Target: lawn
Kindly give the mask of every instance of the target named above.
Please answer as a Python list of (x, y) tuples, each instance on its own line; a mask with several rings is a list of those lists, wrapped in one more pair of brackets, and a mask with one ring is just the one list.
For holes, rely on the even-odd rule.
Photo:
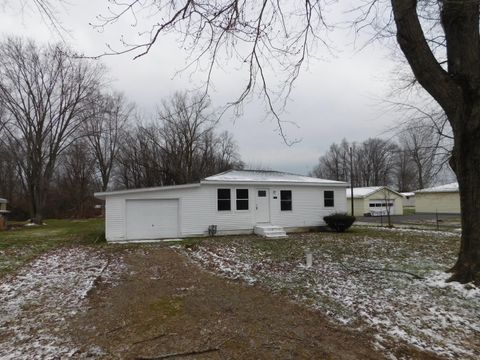
[(17, 269), (35, 257), (47, 251), (60, 247), (70, 245), (74, 245), (95, 244), (104, 243), (104, 221), (100, 219), (78, 220), (52, 220), (45, 220), (46, 225), (26, 227), (20, 227), (13, 230), (4, 231), (0, 231), (0, 277), (7, 273)]
[[(288, 296), (296, 301), (325, 313), (335, 322), (360, 330), (375, 331), (377, 349), (397, 355), (393, 349), (402, 344), (409, 344), (448, 358), (477, 358), (480, 354), (480, 326), (477, 321), (480, 311), (480, 288), (467, 289), (459, 284), (445, 284), (448, 275), (443, 271), (454, 263), (459, 244), (459, 235), (445, 232), (398, 229), (355, 228), (350, 232), (342, 234), (326, 233), (310, 233), (290, 235), (288, 239), (267, 240), (256, 237), (222, 237), (191, 242), (185, 246), (184, 253), (205, 268), (230, 278), (240, 279)], [(305, 268), (305, 252), (313, 253), (313, 267)]]

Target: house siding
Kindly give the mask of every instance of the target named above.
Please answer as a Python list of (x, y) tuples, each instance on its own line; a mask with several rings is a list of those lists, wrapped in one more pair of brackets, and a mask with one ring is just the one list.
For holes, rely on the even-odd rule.
[[(270, 224), (286, 227), (307, 227), (324, 225), (323, 217), (333, 212), (346, 212), (346, 206), (345, 187), (307, 186), (273, 186), (230, 184), (203, 184), (198, 187), (141, 192), (110, 195), (106, 197), (106, 236), (108, 241), (118, 241), (125, 240), (126, 224), (125, 203), (127, 199), (179, 199), (179, 220), (180, 237), (208, 235), (208, 225), (217, 225), (218, 234), (241, 233), (251, 233), (256, 224), (255, 213), (255, 198), (257, 189), (269, 189)], [(217, 211), (217, 192), (218, 188), (231, 188), (231, 211)], [(249, 195), (249, 210), (236, 210), (236, 189), (248, 189)], [(280, 190), (292, 190), (292, 211), (280, 211)], [(323, 195), (325, 190), (334, 190), (335, 206), (331, 208), (325, 208)], [(273, 199), (275, 191), (277, 199)]]
[(452, 193), (448, 193), (444, 192), (440, 193), (435, 193), (415, 193), (415, 209), (416, 213), (434, 213), (438, 211), (438, 213), (445, 213), (460, 214), (460, 198), (458, 192)]

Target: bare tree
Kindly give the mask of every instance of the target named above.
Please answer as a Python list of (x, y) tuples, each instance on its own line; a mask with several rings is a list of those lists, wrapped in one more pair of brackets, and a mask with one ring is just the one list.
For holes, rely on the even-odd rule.
[(57, 199), (57, 205), (50, 210), (55, 211), (57, 216), (60, 210), (64, 212), (63, 216), (68, 215), (69, 217), (82, 218), (88, 217), (93, 213), (94, 203), (93, 193), (99, 188), (95, 175), (95, 160), (88, 148), (88, 145), (84, 139), (76, 141), (67, 148), (61, 155), (59, 165), (56, 172), (56, 178), (52, 188), (56, 193), (53, 197)]
[(396, 186), (399, 192), (406, 192), (414, 190), (419, 189), (416, 181), (418, 177), (415, 168), (415, 166), (410, 155), (408, 151), (402, 149), (397, 153), (396, 160), (395, 172), (394, 176), (396, 180)]
[(410, 126), (404, 130), (400, 136), (400, 141), (403, 146), (404, 151), (406, 151), (415, 167), (417, 176), (416, 187), (418, 189), (422, 189), (428, 187), (432, 182), (435, 172), (435, 167), (436, 153), (438, 146), (439, 139), (432, 134), (429, 127), (421, 126)]
[[(390, 141), (377, 138), (371, 138), (359, 144), (354, 143), (350, 144), (344, 139), (341, 144), (332, 144), (328, 152), (320, 158), (318, 163), (312, 172), (313, 176), (321, 177), (334, 180), (347, 181), (353, 181), (353, 185), (358, 187), (369, 186), (381, 186), (393, 184), (394, 175), (396, 168), (396, 153), (398, 149), (397, 145)], [(353, 161), (353, 179), (351, 179), (350, 169), (351, 161)], [(353, 159), (350, 159), (350, 149), (352, 147)]]
[(188, 96), (184, 93), (176, 93), (169, 101), (165, 101), (161, 110), (159, 110), (156, 122), (147, 126), (140, 126), (126, 131), (117, 158), (118, 163), (116, 180), (119, 187), (138, 187), (182, 184), (195, 182), (207, 176), (233, 168), (238, 168), (243, 166), (238, 153), (238, 148), (232, 136), (227, 132), (223, 132), (218, 135), (215, 131), (217, 124), (216, 117), (212, 116), (209, 109), (209, 102), (204, 96)]
[(0, 99), (6, 110), (7, 121), (3, 131), (6, 145), (15, 149), (17, 162), (26, 192), (29, 194), (31, 219), (36, 223), (42, 222), (46, 194), (55, 169), (58, 157), (74, 138), (87, 109), (88, 100), (98, 86), (100, 75), (99, 69), (85, 60), (74, 59), (68, 56), (68, 50), (58, 45), (41, 47), (30, 41), (23, 41), (19, 39), (8, 39), (0, 45)]
[(93, 154), (94, 160), (101, 179), (101, 190), (106, 191), (109, 185), (113, 168), (118, 151), (122, 133), (127, 123), (133, 109), (133, 105), (127, 103), (125, 97), (121, 94), (114, 94), (110, 95), (100, 93), (91, 99), (90, 111), (86, 114), (86, 118), (82, 126), (82, 131), (88, 142), (90, 149)]

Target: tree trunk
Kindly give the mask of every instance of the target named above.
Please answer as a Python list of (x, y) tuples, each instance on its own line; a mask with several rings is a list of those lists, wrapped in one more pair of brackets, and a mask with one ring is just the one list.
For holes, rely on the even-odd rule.
[[(452, 158), (450, 163), (457, 176), (460, 194), (461, 214), (462, 232), (460, 249), (458, 259), (456, 263), (450, 271), (452, 275), (449, 281), (457, 281), (463, 283), (467, 283), (473, 281), (477, 284), (480, 284), (480, 125), (480, 114), (476, 111), (472, 111), (469, 119), (463, 119), (461, 129), (459, 124), (455, 128), (455, 141)], [(480, 108), (480, 104), (476, 108)]]

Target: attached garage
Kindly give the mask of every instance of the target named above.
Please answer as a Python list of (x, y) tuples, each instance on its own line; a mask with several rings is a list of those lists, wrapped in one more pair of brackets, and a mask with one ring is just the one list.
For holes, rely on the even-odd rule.
[(153, 239), (175, 237), (179, 236), (179, 230), (178, 199), (126, 199), (126, 240), (145, 239)]

